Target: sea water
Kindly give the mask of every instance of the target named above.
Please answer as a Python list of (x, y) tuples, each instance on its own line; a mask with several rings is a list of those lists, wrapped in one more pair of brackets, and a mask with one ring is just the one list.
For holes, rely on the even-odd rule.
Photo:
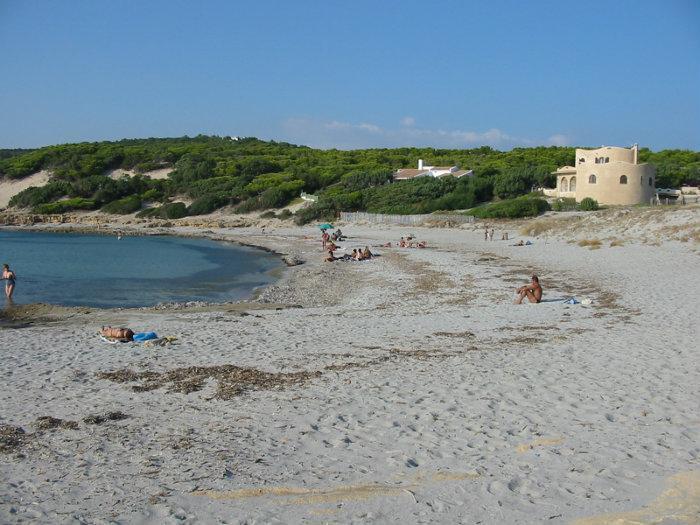
[[(8, 263), (17, 276), (14, 303), (31, 303), (40, 302), (59, 305), (101, 307), (132, 307), (149, 306), (165, 302), (207, 301), (222, 302), (250, 297), (256, 288), (274, 282), (273, 270), (283, 267), (279, 257), (258, 249), (204, 239), (183, 238), (166, 236), (133, 236), (99, 235), (11, 231), (0, 230), (0, 264)], [(4, 293), (0, 296), (0, 307), (3, 307)], [(0, 285), (4, 292), (4, 280)]]

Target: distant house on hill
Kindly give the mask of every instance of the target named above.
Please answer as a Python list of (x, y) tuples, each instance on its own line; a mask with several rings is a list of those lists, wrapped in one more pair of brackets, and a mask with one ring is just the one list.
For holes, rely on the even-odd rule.
[(638, 162), (638, 147), (636, 143), (632, 148), (610, 147), (602, 147), (594, 150), (576, 149), (575, 166), (564, 166), (551, 173), (557, 177), (557, 189), (545, 190), (545, 195), (551, 197), (574, 198), (578, 202), (587, 197), (595, 199), (599, 204), (614, 205), (627, 205), (649, 202), (655, 195), (655, 169), (652, 165)]
[(418, 169), (410, 168), (397, 170), (393, 175), (394, 180), (407, 180), (419, 177), (435, 177), (452, 176), (458, 178), (465, 176), (473, 176), (473, 170), (461, 170), (456, 166), (428, 166), (423, 164), (423, 159), (418, 159)]

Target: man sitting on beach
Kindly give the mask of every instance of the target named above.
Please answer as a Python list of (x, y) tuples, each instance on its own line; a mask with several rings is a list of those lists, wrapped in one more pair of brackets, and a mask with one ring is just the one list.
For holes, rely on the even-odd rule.
[(328, 250), (327, 255), (324, 259), (324, 262), (334, 262), (336, 259), (334, 255), (332, 250)]
[(531, 284), (523, 286), (517, 289), (516, 292), (518, 296), (515, 303), (520, 305), (526, 296), (531, 303), (540, 303), (542, 298), (543, 291), (541, 286), (539, 282), (538, 276), (533, 274), (531, 280)]

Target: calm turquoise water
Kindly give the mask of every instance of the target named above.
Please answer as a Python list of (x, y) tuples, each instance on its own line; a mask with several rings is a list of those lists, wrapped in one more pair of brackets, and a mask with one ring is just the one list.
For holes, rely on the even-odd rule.
[[(149, 306), (162, 302), (179, 302), (200, 300), (221, 302), (249, 297), (255, 288), (274, 281), (271, 271), (283, 265), (279, 258), (264, 251), (209, 240), (159, 236), (124, 236), (120, 241), (114, 236), (7, 231), (0, 230), (0, 264), (8, 263), (18, 276), (14, 299), (15, 303), (42, 302), (61, 305), (103, 307), (126, 307)], [(3, 291), (0, 297), (0, 308), (4, 299), (4, 281), (0, 281)]]

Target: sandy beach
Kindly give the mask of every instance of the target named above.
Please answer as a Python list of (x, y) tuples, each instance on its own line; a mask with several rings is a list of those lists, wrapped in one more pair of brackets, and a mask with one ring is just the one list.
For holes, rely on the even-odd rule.
[[(635, 210), (495, 224), (497, 240), (506, 228), (510, 241), (483, 241), (483, 223), (454, 228), (414, 228), (342, 224), (346, 248), (369, 246), (381, 256), (365, 262), (322, 263), (318, 229), (271, 223), (264, 233), (258, 228), (167, 226), (169, 234), (202, 235), (260, 246), (304, 261), (252, 300), (240, 304), (118, 310), (21, 306), (5, 314), (7, 327), (0, 329), (2, 392), (0, 396), (0, 521), (4, 523), (539, 523), (700, 523), (700, 367), (697, 318), (700, 304), (699, 207), (670, 212)], [(122, 325), (178, 338), (161, 346), (103, 343), (95, 334), (102, 324)], [(542, 304), (513, 305), (514, 290), (536, 272), (546, 290)], [(427, 242), (427, 249), (374, 248), (409, 233)], [(158, 233), (158, 228), (119, 224), (119, 229)], [(530, 247), (511, 246), (520, 239), (534, 241)], [(571, 296), (587, 304), (565, 304)]]

